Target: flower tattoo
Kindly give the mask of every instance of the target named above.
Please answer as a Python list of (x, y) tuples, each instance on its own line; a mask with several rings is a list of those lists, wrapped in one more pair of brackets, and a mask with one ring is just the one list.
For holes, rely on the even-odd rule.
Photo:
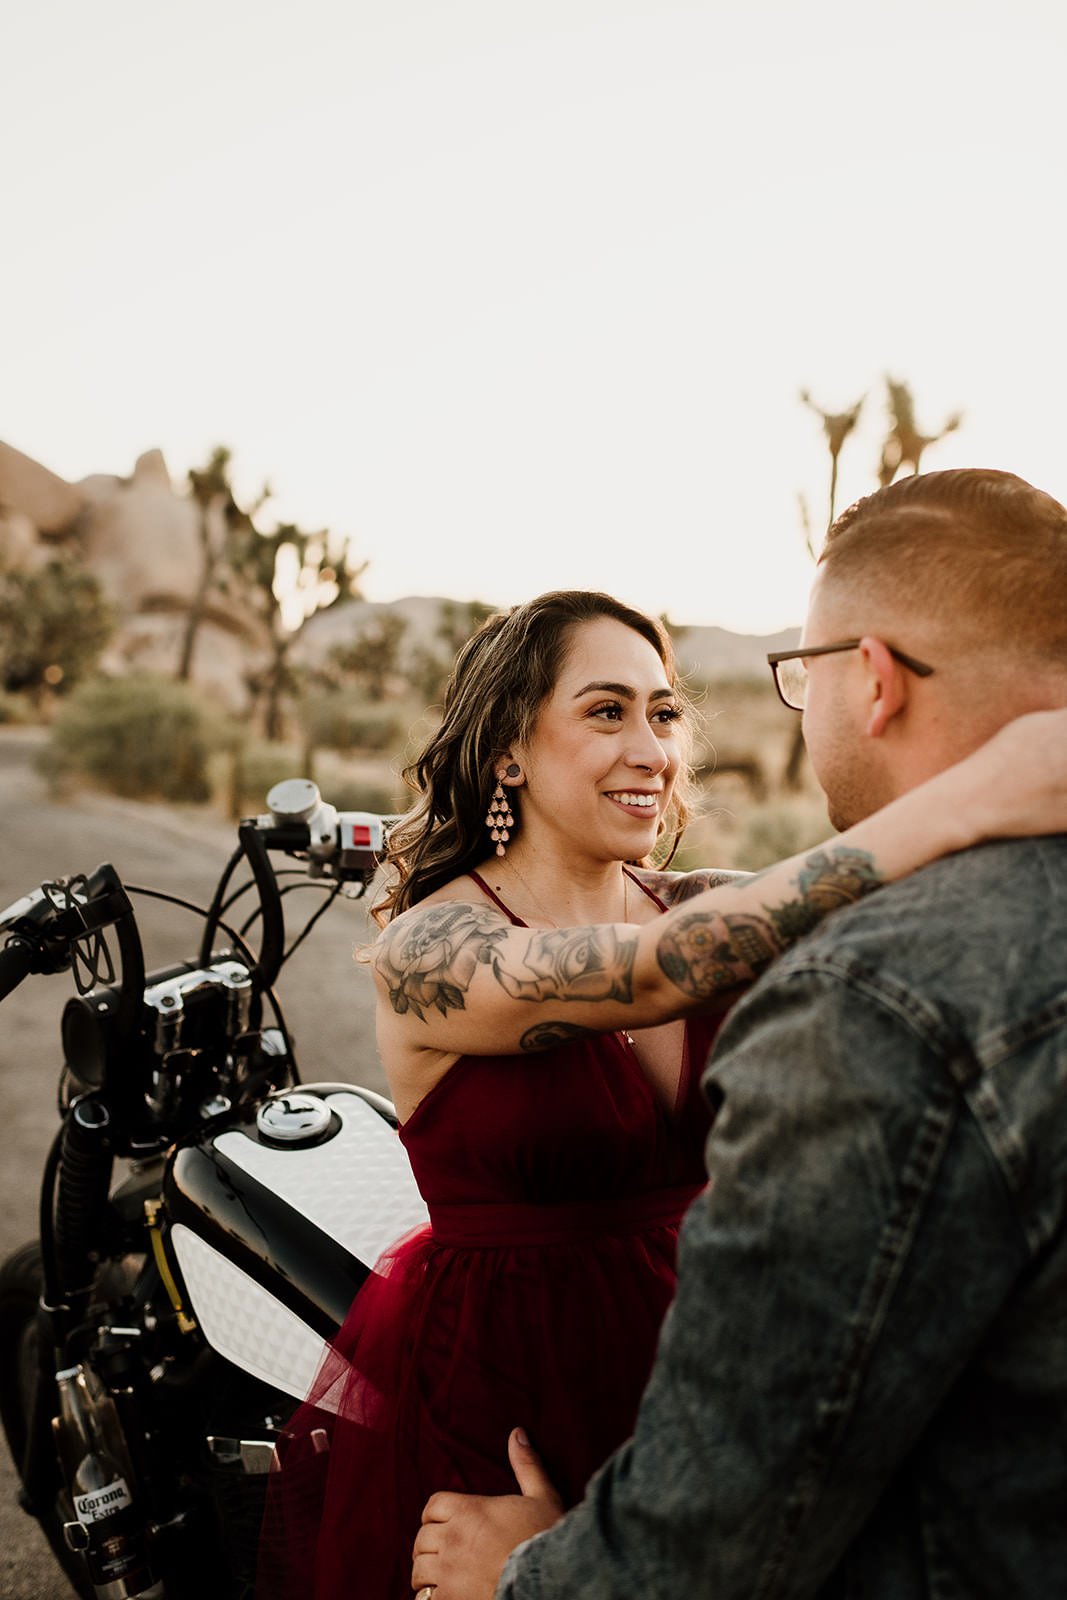
[(376, 964), (386, 983), (390, 1002), (398, 1016), (411, 1012), (423, 1022), (427, 1011), (434, 1008), (444, 1017), (450, 1009), (465, 1009), (465, 994), (480, 963), (490, 962), (494, 945), (507, 936), (509, 929), (496, 912), (459, 904), (438, 905), (388, 931), (376, 957)]
[(536, 1001), (551, 999), (597, 1001), (602, 1000), (632, 1001), (632, 973), (636, 950), (636, 939), (618, 939), (612, 926), (569, 930), (554, 930), (536, 935), (523, 964), (534, 975), (531, 979), (510, 972), (494, 960), (494, 973), (506, 992), (514, 998)]
[(613, 927), (547, 931), (533, 937), (522, 961), (514, 967), (506, 963), (498, 947), (511, 931), (496, 912), (459, 904), (433, 907), (386, 932), (375, 961), (387, 987), (390, 1003), (397, 1015), (413, 1014), (422, 1021), (433, 1008), (445, 1017), (450, 1010), (465, 1010), (465, 997), (479, 965), (489, 965), (499, 985), (514, 999), (537, 1002), (548, 1000), (631, 1000), (636, 939), (618, 939)]

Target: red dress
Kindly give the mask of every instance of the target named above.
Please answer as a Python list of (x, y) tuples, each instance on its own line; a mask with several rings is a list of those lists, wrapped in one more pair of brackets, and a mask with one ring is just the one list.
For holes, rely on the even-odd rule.
[[(538, 1054), (461, 1057), (399, 1130), (432, 1221), (388, 1250), (356, 1299), (304, 1405), (288, 1427), (292, 1434), (269, 1492), (256, 1596), (332, 1600), (410, 1600), (410, 1553), (425, 1501), (438, 1489), (487, 1494), (516, 1493), (506, 1454), (510, 1429), (523, 1425), (568, 1506), (579, 1499), (592, 1472), (630, 1435), (675, 1283), (675, 1250), (679, 1219), (705, 1182), (703, 1146), (711, 1118), (699, 1092), (699, 1077), (720, 1019), (698, 1018), (687, 1022), (681, 1081), (673, 1114), (655, 1096), (624, 1033), (589, 1036)], [(313, 1430), (329, 1434), (329, 1451), (312, 1448)]]

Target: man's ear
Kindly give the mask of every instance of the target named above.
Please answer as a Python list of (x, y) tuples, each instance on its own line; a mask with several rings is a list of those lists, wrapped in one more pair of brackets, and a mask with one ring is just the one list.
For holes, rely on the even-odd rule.
[(873, 636), (864, 636), (860, 642), (859, 651), (867, 673), (869, 698), (868, 712), (864, 732), (872, 738), (882, 737), (894, 717), (900, 713), (907, 703), (907, 686), (904, 667), (896, 661), (883, 641)]

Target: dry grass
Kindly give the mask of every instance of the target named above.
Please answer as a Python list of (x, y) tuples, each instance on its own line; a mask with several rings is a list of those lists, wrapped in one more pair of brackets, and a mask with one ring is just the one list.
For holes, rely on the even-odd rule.
[(786, 786), (786, 774), (797, 726), (797, 715), (781, 704), (771, 683), (747, 679), (718, 681), (705, 685), (699, 700), (705, 727), (696, 751), (703, 801), (674, 863), (683, 870), (710, 865), (756, 870), (824, 839), (830, 832), (824, 801), (805, 754), (801, 757), (796, 787)]

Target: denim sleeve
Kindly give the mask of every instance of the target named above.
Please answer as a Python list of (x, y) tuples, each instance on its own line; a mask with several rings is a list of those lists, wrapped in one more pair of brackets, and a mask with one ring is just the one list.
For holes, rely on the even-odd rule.
[(686, 1217), (680, 1246), (678, 1287), (632, 1440), (595, 1476), (580, 1507), (511, 1556), (497, 1593), (504, 1600), (795, 1600), (814, 1595), (837, 1565), (963, 1365), (1025, 1261), (1026, 1247), (998, 1168), (957, 1087), (948, 1046), (904, 995), (846, 982), (826, 961), (769, 975), (738, 1008), (723, 1033), (706, 1086), (724, 1100), (708, 1149), (711, 1184)]

